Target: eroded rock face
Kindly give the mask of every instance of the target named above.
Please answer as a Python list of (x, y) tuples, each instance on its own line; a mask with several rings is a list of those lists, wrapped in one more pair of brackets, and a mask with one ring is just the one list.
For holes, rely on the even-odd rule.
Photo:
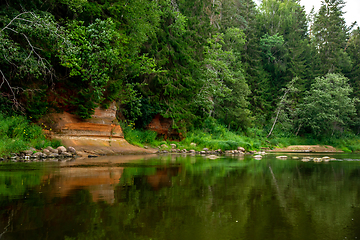
[(92, 123), (101, 124), (110, 125), (117, 121), (116, 120), (116, 114), (117, 110), (116, 103), (114, 102), (112, 103), (111, 103), (108, 109), (103, 109), (99, 107), (95, 109), (95, 111), (91, 118), (86, 121)]
[(104, 137), (118, 137), (123, 138), (123, 133), (121, 127), (118, 125), (113, 124), (109, 125), (105, 124), (100, 124), (85, 122), (79, 122), (75, 123), (71, 123), (67, 124), (61, 129), (61, 133), (70, 136), (83, 136)]
[[(66, 152), (72, 154), (72, 150), (70, 146), (76, 149), (77, 155), (102, 154), (100, 155), (147, 153), (155, 153), (155, 149), (144, 149), (130, 145), (124, 138), (123, 132), (121, 128), (117, 123), (116, 116), (116, 104), (111, 104), (109, 109), (105, 109), (97, 108), (91, 119), (81, 119), (74, 115), (66, 112), (49, 114), (39, 121), (39, 125), (42, 125), (45, 129), (46, 133), (52, 138), (59, 139), (66, 148), (67, 146)], [(44, 153), (55, 158), (63, 153), (55, 149), (48, 149), (49, 153)]]
[(146, 127), (149, 130), (157, 132), (158, 136), (163, 136), (166, 141), (166, 139), (175, 140), (181, 140), (183, 139), (182, 135), (177, 129), (173, 129), (172, 126), (172, 119), (163, 117), (159, 114), (157, 114), (153, 119)]
[(43, 126), (45, 130), (49, 135), (53, 134), (57, 134), (69, 136), (90, 136), (94, 137), (119, 138), (123, 138), (123, 133), (121, 127), (115, 123), (117, 122), (116, 117), (116, 106), (115, 102), (110, 105), (109, 109), (102, 109), (99, 107), (95, 109), (95, 112), (90, 119), (82, 119), (74, 115), (67, 112), (59, 113), (53, 113), (46, 116), (39, 120), (39, 124)]

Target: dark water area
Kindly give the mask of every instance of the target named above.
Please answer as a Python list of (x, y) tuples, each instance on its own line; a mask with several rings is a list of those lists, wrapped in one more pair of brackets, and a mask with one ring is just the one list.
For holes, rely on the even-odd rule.
[[(360, 155), (352, 154), (330, 154), (280, 154), (289, 156), (287, 160), (276, 159), (276, 154), (268, 154), (260, 160), (254, 160), (251, 156), (211, 159), (200, 156), (179, 155), (157, 156), (122, 156), (102, 157), (94, 159), (77, 159), (71, 162), (33, 163), (0, 163), (0, 239), (139, 239), (165, 240), (204, 239), (208, 240), (255, 239), (360, 239)], [(323, 157), (328, 156), (337, 160), (327, 162), (301, 162), (303, 156)], [(300, 159), (292, 159), (295, 155)]]

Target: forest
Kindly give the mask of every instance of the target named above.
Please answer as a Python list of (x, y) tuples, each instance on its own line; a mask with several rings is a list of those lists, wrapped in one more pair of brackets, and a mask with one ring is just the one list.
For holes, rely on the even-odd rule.
[(258, 6), (251, 0), (38, 0), (31, 1), (7, 0), (0, 2), (0, 121), (5, 121), (11, 116), (34, 122), (46, 113), (67, 111), (85, 119), (90, 117), (97, 106), (106, 107), (115, 100), (123, 120), (140, 131), (158, 114), (173, 121), (173, 127), (184, 133), (188, 133), (211, 126), (239, 135), (271, 139), (280, 137), (310, 139), (351, 138), (355, 139), (360, 132), (360, 29), (356, 22), (348, 26), (344, 19), (344, 0), (323, 0), (320, 10), (307, 15), (299, 0), (265, 0)]

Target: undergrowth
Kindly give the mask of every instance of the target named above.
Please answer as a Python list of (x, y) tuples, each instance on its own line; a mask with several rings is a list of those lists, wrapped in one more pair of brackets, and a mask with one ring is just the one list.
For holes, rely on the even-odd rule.
[(152, 131), (146, 130), (141, 130), (135, 129), (134, 123), (132, 123), (120, 122), (120, 125), (123, 131), (125, 139), (131, 144), (136, 145), (140, 147), (144, 147), (146, 145), (152, 146), (152, 147), (156, 146), (160, 144), (160, 141), (156, 139), (157, 135), (157, 133)]
[(12, 153), (17, 153), (28, 149), (31, 147), (38, 149), (44, 148), (48, 146), (56, 147), (60, 145), (60, 141), (51, 141), (46, 138), (42, 131), (41, 127), (36, 125), (29, 122), (25, 117), (17, 115), (7, 116), (0, 112), (0, 156), (8, 156)]
[[(129, 143), (142, 147), (146, 145), (153, 147), (157, 147), (166, 144), (170, 150), (170, 144), (175, 144), (177, 149), (193, 149), (199, 151), (205, 148), (212, 150), (222, 149), (222, 151), (227, 150), (233, 150), (239, 147), (244, 147), (248, 151), (260, 150), (262, 148), (272, 149), (277, 148), (283, 148), (292, 145), (330, 145), (345, 152), (353, 152), (360, 151), (360, 137), (356, 135), (349, 135), (326, 137), (320, 139), (309, 136), (297, 136), (289, 134), (278, 134), (275, 132), (271, 137), (267, 138), (267, 132), (257, 128), (250, 128), (245, 132), (234, 132), (230, 131), (224, 126), (218, 123), (214, 119), (210, 118), (203, 122), (203, 127), (186, 133), (186, 138), (181, 141), (175, 141), (160, 139), (157, 138), (157, 134), (154, 132), (135, 129), (134, 124), (128, 124), (122, 123), (121, 126), (124, 132), (125, 138)], [(196, 146), (190, 144), (195, 142)]]

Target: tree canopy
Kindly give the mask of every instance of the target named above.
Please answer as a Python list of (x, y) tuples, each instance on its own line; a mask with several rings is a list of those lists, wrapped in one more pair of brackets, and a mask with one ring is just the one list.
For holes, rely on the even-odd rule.
[(29, 1), (14, 0), (0, 3), (0, 94), (1, 102), (9, 100), (15, 110), (36, 118), (52, 111), (69, 111), (83, 118), (89, 118), (97, 106), (106, 107), (115, 100), (126, 121), (136, 122), (136, 127), (144, 127), (157, 114), (173, 119), (174, 127), (198, 127), (210, 116), (233, 131), (243, 131), (252, 126), (276, 133), (327, 135), (359, 127), (357, 99), (360, 95), (359, 72), (360, 57), (359, 42), (359, 27), (347, 26), (343, 17), (345, 2), (341, 0), (324, 0), (319, 11), (307, 17), (301, 2), (294, 0), (265, 0), (257, 7), (253, 0), (161, 0), (157, 1), (143, 0), (93, 0)]

